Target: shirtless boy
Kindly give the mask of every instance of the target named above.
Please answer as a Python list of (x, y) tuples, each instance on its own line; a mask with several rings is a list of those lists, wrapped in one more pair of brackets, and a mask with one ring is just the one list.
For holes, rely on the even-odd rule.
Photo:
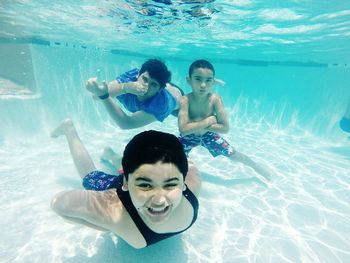
[(213, 157), (220, 155), (224, 155), (233, 161), (237, 161), (249, 166), (259, 174), (267, 179), (271, 178), (265, 170), (246, 155), (237, 151), (224, 139), (218, 133), (228, 133), (229, 129), (229, 121), (221, 97), (217, 94), (210, 92), (215, 82), (215, 70), (211, 63), (205, 60), (197, 60), (190, 65), (189, 74), (187, 78), (187, 83), (192, 87), (192, 92), (180, 98), (180, 109), (178, 117), (178, 122), (180, 134), (179, 139), (183, 145), (187, 156), (192, 148), (200, 145), (206, 147)]

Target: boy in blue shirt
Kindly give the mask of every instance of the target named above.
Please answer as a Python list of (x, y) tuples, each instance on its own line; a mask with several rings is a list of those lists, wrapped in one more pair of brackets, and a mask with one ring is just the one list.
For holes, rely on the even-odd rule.
[[(115, 80), (107, 84), (105, 80), (100, 86), (95, 78), (90, 78), (86, 84), (86, 88), (92, 93), (100, 98), (110, 115), (119, 127), (123, 129), (131, 129), (144, 126), (155, 121), (162, 121), (171, 114), (177, 115), (178, 101), (182, 94), (182, 90), (170, 83), (171, 74), (164, 63), (157, 59), (149, 59), (142, 65), (140, 71), (136, 68), (124, 73)], [(127, 114), (113, 99), (114, 97), (132, 114)]]

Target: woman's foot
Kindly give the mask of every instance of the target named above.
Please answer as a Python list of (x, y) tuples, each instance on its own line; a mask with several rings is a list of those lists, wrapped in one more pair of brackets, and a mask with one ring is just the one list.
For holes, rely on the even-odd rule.
[(74, 127), (73, 123), (71, 119), (67, 118), (68, 119), (63, 120), (61, 124), (55, 129), (51, 132), (50, 136), (53, 138), (56, 138), (62, 135), (65, 135), (69, 129), (74, 129)]
[(115, 167), (121, 167), (121, 156), (114, 152), (111, 147), (105, 147), (103, 152), (100, 158), (102, 162), (111, 162), (114, 166)]
[(100, 158), (102, 159), (100, 160), (107, 161), (111, 161), (111, 159), (117, 155), (112, 149), (111, 147), (105, 147), (102, 154)]

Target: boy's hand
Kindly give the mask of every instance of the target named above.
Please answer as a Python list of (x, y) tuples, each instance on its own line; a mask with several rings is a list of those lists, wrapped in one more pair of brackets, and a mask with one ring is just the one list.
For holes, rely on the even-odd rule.
[(227, 83), (226, 82), (220, 79), (216, 79), (215, 77), (215, 83), (219, 84), (219, 85), (223, 86)]
[(207, 119), (208, 126), (210, 126), (214, 124), (217, 124), (217, 120), (215, 116), (209, 116)]
[(143, 96), (148, 90), (148, 86), (138, 81), (134, 82), (128, 83), (125, 85), (125, 90), (128, 94), (129, 93), (139, 96)]
[(98, 85), (97, 79), (98, 78), (94, 77), (89, 79), (88, 80), (86, 83), (86, 89), (90, 92), (97, 96), (101, 96), (107, 94), (108, 92), (108, 86), (106, 82), (107, 81), (103, 81), (103, 85)]

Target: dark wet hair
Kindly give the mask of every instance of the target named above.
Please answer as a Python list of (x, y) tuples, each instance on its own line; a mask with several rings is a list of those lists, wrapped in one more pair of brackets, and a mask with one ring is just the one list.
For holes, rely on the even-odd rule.
[(200, 68), (209, 69), (212, 70), (215, 77), (215, 72), (214, 68), (212, 64), (206, 60), (202, 59), (199, 60), (197, 60), (192, 63), (189, 68), (189, 76), (190, 78), (192, 74), (195, 69)]
[(150, 59), (143, 63), (142, 65), (139, 73), (140, 75), (145, 72), (147, 71), (149, 73), (150, 77), (156, 80), (157, 80), (160, 85), (160, 88), (164, 88), (166, 84), (166, 83), (170, 82), (171, 78), (171, 73), (167, 68), (165, 64), (161, 60), (157, 59)]
[(182, 145), (176, 136), (170, 134), (152, 130), (148, 131), (145, 131), (138, 134), (132, 138), (125, 148), (122, 160), (122, 164), (126, 181), (128, 178), (129, 174), (134, 172), (137, 168), (143, 164), (153, 164), (159, 161), (166, 163), (171, 163), (175, 165), (183, 175), (184, 180), (188, 171), (188, 162)]

